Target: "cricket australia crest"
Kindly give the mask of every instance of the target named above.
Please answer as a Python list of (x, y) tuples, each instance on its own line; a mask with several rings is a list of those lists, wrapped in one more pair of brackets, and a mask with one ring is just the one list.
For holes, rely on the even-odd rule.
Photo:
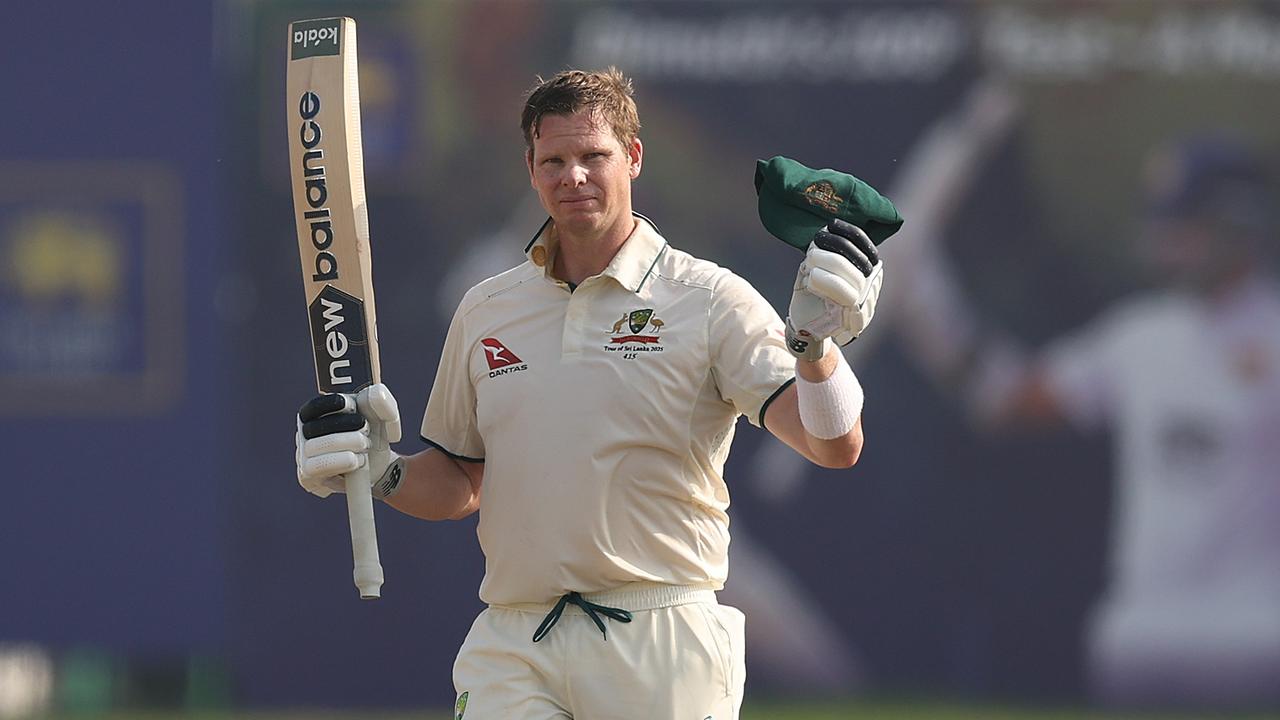
[[(655, 316), (655, 312), (651, 307), (629, 311), (623, 314), (614, 324), (609, 332), (611, 336), (608, 344), (603, 347), (606, 352), (623, 352), (623, 359), (635, 359), (639, 352), (663, 352), (660, 334), (665, 325), (661, 319)], [(630, 334), (624, 334), (624, 328), (630, 331)]]
[(837, 193), (832, 183), (826, 180), (822, 180), (811, 184), (804, 189), (802, 194), (810, 204), (832, 213), (838, 213), (840, 204), (845, 201)]
[(643, 309), (639, 310), (631, 311), (628, 316), (628, 323), (632, 333), (639, 333), (647, 327), (653, 315), (653, 309)]

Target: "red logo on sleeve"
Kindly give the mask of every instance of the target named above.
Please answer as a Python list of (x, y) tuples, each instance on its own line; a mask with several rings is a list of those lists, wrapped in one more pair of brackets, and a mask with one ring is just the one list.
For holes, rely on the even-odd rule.
[(485, 353), (485, 358), (491, 371), (514, 365), (521, 364), (522, 360), (495, 338), (482, 338), (481, 343)]

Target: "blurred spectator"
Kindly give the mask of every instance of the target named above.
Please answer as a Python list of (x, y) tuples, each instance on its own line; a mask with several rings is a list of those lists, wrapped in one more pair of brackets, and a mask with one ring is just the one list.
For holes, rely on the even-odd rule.
[(979, 418), (996, 429), (1065, 423), (1084, 428), (1107, 427), (1113, 434), (1116, 483), (1108, 585), (1088, 626), (1089, 679), (1099, 700), (1119, 704), (1253, 705), (1280, 702), (1280, 292), (1272, 265), (1276, 230), (1268, 186), (1260, 160), (1240, 144), (1222, 137), (1199, 135), (1157, 152), (1147, 167), (1145, 221), (1137, 252), (1161, 287), (1119, 303), (1086, 326), (1049, 345), (1034, 361), (1025, 359), (1012, 342), (983, 339), (977, 320), (942, 262), (920, 263), (907, 283), (933, 301), (900, 327), (915, 348), (933, 353), (925, 364), (965, 392)]

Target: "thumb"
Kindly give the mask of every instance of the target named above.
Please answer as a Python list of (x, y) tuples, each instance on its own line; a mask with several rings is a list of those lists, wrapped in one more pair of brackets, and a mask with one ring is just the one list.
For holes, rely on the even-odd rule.
[(402, 432), (398, 404), (388, 387), (381, 383), (368, 386), (357, 395), (357, 402), (362, 414), (380, 421), (384, 424), (386, 437), (389, 443), (399, 442)]

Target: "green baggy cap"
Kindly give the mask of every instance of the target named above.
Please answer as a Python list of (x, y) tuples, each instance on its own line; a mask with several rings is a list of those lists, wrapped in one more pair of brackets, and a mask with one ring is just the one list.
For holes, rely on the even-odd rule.
[(776, 156), (767, 161), (757, 160), (755, 179), (759, 215), (764, 226), (770, 233), (796, 248), (806, 250), (817, 231), (833, 218), (839, 218), (861, 228), (877, 246), (900, 229), (903, 219), (890, 201), (865, 182), (851, 175), (830, 169), (814, 170), (790, 158)]

